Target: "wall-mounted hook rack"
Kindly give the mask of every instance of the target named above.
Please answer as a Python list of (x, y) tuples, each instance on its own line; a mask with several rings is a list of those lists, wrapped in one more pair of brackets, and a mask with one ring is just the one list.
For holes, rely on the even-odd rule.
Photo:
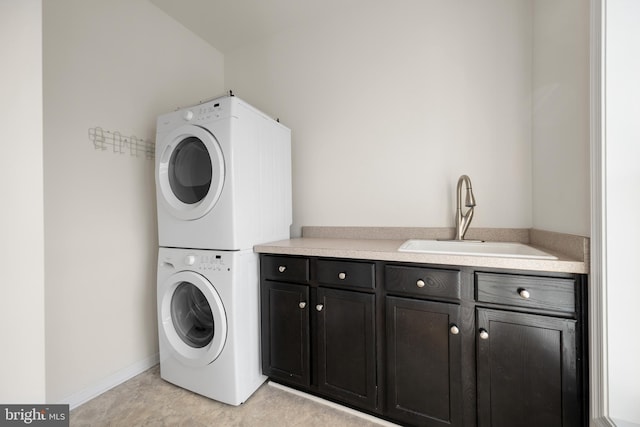
[(128, 151), (131, 156), (139, 157), (140, 153), (144, 153), (146, 159), (154, 159), (155, 155), (155, 143), (134, 136), (123, 136), (119, 131), (111, 131), (105, 130), (100, 127), (88, 128), (88, 135), (89, 139), (93, 144), (95, 149), (105, 151), (110, 147), (113, 153), (124, 154)]

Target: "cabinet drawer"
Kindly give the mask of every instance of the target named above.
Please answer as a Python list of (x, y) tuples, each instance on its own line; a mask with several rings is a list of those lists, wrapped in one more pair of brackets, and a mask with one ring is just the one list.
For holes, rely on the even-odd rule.
[(309, 260), (305, 258), (267, 255), (262, 257), (262, 273), (265, 278), (269, 280), (289, 281), (301, 283), (307, 283), (309, 280)]
[(489, 273), (476, 273), (476, 295), (477, 301), (491, 303), (548, 310), (552, 311), (575, 312), (575, 282), (571, 279), (552, 278)]
[(417, 267), (387, 266), (385, 272), (385, 283), (387, 292), (394, 292), (416, 296), (443, 298), (460, 300), (461, 286), (460, 272), (455, 270), (449, 270)]
[(330, 260), (320, 259), (317, 264), (317, 277), (320, 284), (338, 285), (347, 287), (351, 287), (371, 289), (375, 289), (375, 267), (373, 263), (346, 261)]

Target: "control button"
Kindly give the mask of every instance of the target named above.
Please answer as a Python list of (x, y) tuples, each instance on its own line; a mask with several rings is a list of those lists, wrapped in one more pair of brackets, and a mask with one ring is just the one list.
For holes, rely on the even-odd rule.
[(184, 120), (189, 121), (193, 119), (194, 115), (194, 113), (190, 110), (186, 110), (183, 114), (183, 116)]
[(186, 265), (188, 265), (190, 266), (195, 264), (196, 259), (195, 255), (189, 255), (187, 256), (186, 256), (184, 261)]

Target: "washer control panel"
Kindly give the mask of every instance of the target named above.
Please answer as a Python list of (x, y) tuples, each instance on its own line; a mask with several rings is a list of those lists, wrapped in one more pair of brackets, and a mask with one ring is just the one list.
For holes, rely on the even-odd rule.
[(234, 267), (235, 254), (221, 251), (190, 249), (178, 249), (160, 248), (158, 263), (160, 273), (166, 271), (172, 274), (178, 271), (189, 271), (198, 272), (202, 274), (218, 272), (230, 273)]
[(184, 257), (183, 261), (185, 265), (190, 267), (191, 270), (204, 272), (211, 271), (224, 271), (228, 270), (223, 256), (219, 254), (201, 255), (189, 254)]

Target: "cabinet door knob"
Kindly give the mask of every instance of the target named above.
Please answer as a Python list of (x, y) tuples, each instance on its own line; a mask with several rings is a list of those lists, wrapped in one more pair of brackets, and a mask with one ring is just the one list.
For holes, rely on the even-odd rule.
[(529, 299), (530, 297), (530, 292), (525, 289), (519, 289), (518, 292), (521, 298), (522, 297), (524, 299)]
[(300, 302), (299, 305), (300, 308), (303, 309), (306, 307), (306, 302)]
[(338, 274), (338, 278), (341, 280), (344, 280), (346, 278), (346, 274), (345, 272), (341, 272)]
[(484, 329), (480, 329), (480, 333), (479, 335), (481, 339), (485, 340), (489, 338), (489, 332)]
[(287, 267), (283, 265), (282, 265), (278, 267), (278, 271), (281, 273), (285, 272)]
[(416, 286), (419, 288), (423, 288), (425, 286), (425, 282), (421, 279), (419, 279), (418, 281), (417, 279)]
[(316, 310), (319, 312), (323, 310), (323, 305), (321, 304), (317, 304), (316, 306)]
[(460, 332), (458, 327), (455, 324), (451, 326), (450, 329), (451, 334), (456, 335)]

